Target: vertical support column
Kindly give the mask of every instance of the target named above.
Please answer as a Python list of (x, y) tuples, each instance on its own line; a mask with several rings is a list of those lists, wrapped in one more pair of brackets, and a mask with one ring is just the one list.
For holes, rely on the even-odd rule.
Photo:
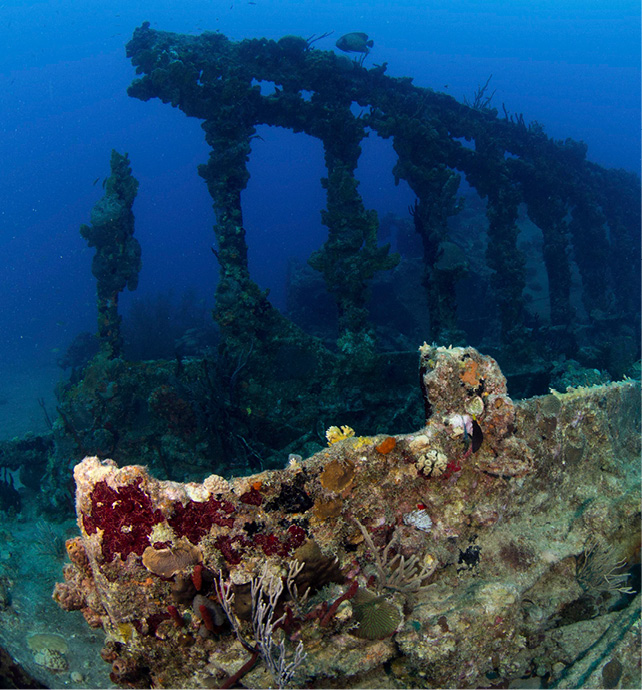
[[(641, 266), (640, 225), (640, 214), (631, 213), (627, 216), (626, 209), (613, 209), (613, 213), (608, 213), (608, 223), (611, 241), (609, 260), (612, 275), (616, 276), (613, 285), (617, 311), (626, 319), (631, 319), (632, 324), (640, 322), (640, 270)], [(639, 326), (634, 330), (639, 333)]]
[(635, 174), (620, 170), (609, 170), (603, 188), (604, 195), (601, 204), (608, 224), (610, 243), (609, 262), (616, 302), (617, 310), (631, 326), (635, 332), (639, 334), (640, 311), (641, 249), (640, 236), (641, 218), (640, 195), (640, 180)]
[(328, 177), (321, 180), (327, 194), (327, 206), (322, 212), (322, 221), (328, 229), (328, 238), (322, 248), (313, 253), (309, 260), (311, 266), (323, 274), (328, 290), (335, 299), (339, 314), (339, 344), (341, 351), (348, 355), (358, 353), (362, 364), (374, 354), (374, 337), (369, 325), (366, 305), (367, 295), (367, 283), (377, 271), (392, 269), (398, 262), (398, 256), (389, 254), (389, 245), (377, 247), (378, 218), (375, 211), (366, 210), (357, 189), (359, 184), (354, 175), (360, 152), (359, 142), (363, 135), (362, 125), (357, 125), (348, 109), (340, 114), (347, 120), (346, 127), (341, 128), (341, 135), (351, 132), (352, 136), (342, 141), (328, 137), (323, 138)]
[[(457, 328), (457, 308), (456, 285), (467, 269), (468, 263), (462, 250), (456, 245), (449, 241), (448, 218), (459, 212), (460, 207), (457, 201), (457, 192), (461, 178), (442, 164), (423, 173), (421, 180), (417, 180), (415, 175), (411, 175), (408, 183), (419, 198), (411, 212), (413, 216), (415, 230), (420, 235), (423, 245), (424, 270), (423, 285), (425, 289), (430, 316), (430, 330), (432, 342), (454, 344), (464, 340), (464, 333)], [(394, 169), (398, 172), (399, 164)]]
[(503, 182), (488, 189), (487, 216), (489, 221), (487, 250), (486, 255), (488, 265), (492, 270), (491, 283), (499, 306), (502, 342), (517, 354), (524, 338), (524, 326), (523, 321), (524, 311), (523, 292), (525, 285), (525, 261), (522, 253), (517, 246), (519, 231), (516, 223), (520, 198), (518, 191), (508, 183)]
[(487, 264), (492, 271), (490, 283), (498, 304), (502, 347), (516, 362), (531, 356), (532, 350), (524, 326), (525, 257), (517, 245), (519, 230), (517, 225), (518, 209), (522, 197), (505, 159), (505, 151), (499, 142), (485, 131), (480, 131), (475, 138), (475, 151), (466, 151), (465, 158), (468, 182), (476, 188), (481, 197), (487, 199), (486, 213), (489, 223), (486, 256)]
[(127, 287), (131, 290), (136, 289), (141, 265), (141, 246), (134, 237), (134, 218), (132, 207), (140, 183), (132, 176), (128, 156), (112, 150), (110, 164), (112, 173), (105, 182), (106, 195), (96, 203), (91, 212), (91, 225), (81, 225), (80, 232), (90, 247), (97, 247), (92, 263), (92, 272), (97, 281), (98, 336), (102, 353), (111, 358), (119, 357), (122, 349), (121, 318), (118, 312), (119, 293)]
[(568, 239), (568, 225), (565, 220), (566, 206), (560, 197), (547, 190), (540, 190), (537, 195), (532, 194), (533, 186), (529, 184), (524, 186), (529, 217), (541, 229), (543, 238), (543, 257), (547, 272), (549, 288), (550, 322), (552, 326), (571, 326), (575, 315), (570, 299), (571, 281), (571, 273), (568, 255), (569, 244)]
[(216, 290), (216, 302), (213, 314), (220, 328), (224, 344), (233, 351), (240, 352), (249, 347), (258, 333), (265, 329), (265, 318), (272, 308), (267, 299), (267, 292), (261, 290), (250, 277), (248, 266), (247, 249), (241, 204), (241, 193), (250, 179), (246, 164), (250, 153), (250, 137), (256, 132), (253, 126), (227, 125), (224, 130), (211, 120), (203, 123), (207, 141), (212, 148), (208, 163), (199, 166), (199, 173), (206, 181), (216, 216), (215, 234), (217, 241), (216, 255), (220, 266), (220, 275)]
[(393, 147), (399, 157), (393, 169), (396, 184), (401, 179), (405, 179), (418, 199), (411, 211), (416, 232), (422, 237), (424, 272), (422, 283), (425, 290), (430, 317), (430, 336), (433, 342), (445, 344), (456, 344), (464, 341), (466, 335), (457, 328), (457, 308), (456, 285), (468, 268), (468, 263), (462, 250), (449, 240), (448, 218), (459, 213), (462, 207), (457, 195), (461, 178), (446, 163), (448, 156), (448, 145), (436, 135), (441, 125), (436, 121), (426, 121), (417, 116), (416, 105), (404, 116), (384, 123), (383, 133), (393, 135)]
[(583, 302), (589, 317), (593, 320), (592, 314), (598, 315), (599, 311), (603, 317), (613, 306), (614, 298), (608, 278), (608, 265), (609, 245), (605, 228), (606, 219), (600, 208), (585, 193), (574, 199), (575, 205), (572, 211), (572, 218), (570, 227), (575, 257), (582, 280)]

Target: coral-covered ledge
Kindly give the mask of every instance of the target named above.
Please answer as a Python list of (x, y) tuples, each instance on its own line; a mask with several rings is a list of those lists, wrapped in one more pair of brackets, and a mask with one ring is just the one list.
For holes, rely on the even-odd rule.
[(513, 402), (507, 395), (505, 380), (495, 361), (471, 348), (424, 347), (420, 349), (421, 382), (426, 412), (426, 426), (410, 434), (363, 437), (340, 425), (328, 431), (329, 447), (309, 458), (284, 458), (285, 469), (230, 479), (212, 475), (201, 484), (158, 481), (141, 466), (118, 467), (114, 461), (87, 457), (74, 469), (79, 535), (66, 544), (71, 561), (53, 595), (63, 608), (82, 611), (89, 625), (105, 629), (104, 660), (112, 664), (112, 681), (126, 687), (286, 687), (441, 687), (492, 687), (531, 677), (556, 687), (633, 687), (639, 670), (639, 580), (634, 577), (640, 550), (639, 438), (640, 386), (628, 381)]

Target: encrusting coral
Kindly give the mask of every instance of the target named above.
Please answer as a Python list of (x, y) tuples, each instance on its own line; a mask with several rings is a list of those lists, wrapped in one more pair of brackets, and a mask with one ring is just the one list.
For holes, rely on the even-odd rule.
[(200, 549), (192, 544), (186, 539), (181, 539), (175, 546), (168, 548), (162, 548), (158, 549), (153, 546), (149, 546), (143, 551), (142, 558), (143, 565), (154, 574), (169, 578), (191, 566), (194, 566), (201, 562), (202, 556)]
[[(507, 396), (505, 381), (495, 361), (470, 348), (423, 346), (420, 353), (426, 424), (415, 433), (397, 435), (381, 449), (388, 436), (360, 437), (346, 435), (312, 457), (252, 476), (185, 485), (155, 479), (141, 466), (118, 467), (113, 461), (87, 457), (74, 470), (80, 536), (69, 543), (71, 562), (53, 595), (65, 609), (81, 609), (91, 626), (101, 626), (107, 635), (103, 657), (112, 664), (112, 681), (127, 687), (229, 687), (240, 680), (247, 688), (278, 685), (363, 687), (385, 671), (394, 687), (479, 687), (537, 676), (551, 684), (580, 671), (589, 646), (596, 678), (617, 654), (622, 683), (632, 682), (639, 656), (635, 587), (626, 570), (639, 562), (639, 387), (630, 381), (515, 402)], [(617, 567), (617, 589), (608, 581), (587, 588), (577, 567), (594, 541), (613, 544), (612, 565)], [(581, 643), (572, 654), (559, 652), (573, 631), (582, 628)], [(617, 625), (608, 646), (599, 635)], [(172, 564), (150, 567), (150, 556)]]

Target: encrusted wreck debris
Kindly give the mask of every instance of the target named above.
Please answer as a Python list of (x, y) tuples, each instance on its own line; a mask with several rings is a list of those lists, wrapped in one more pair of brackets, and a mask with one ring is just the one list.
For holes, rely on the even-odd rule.
[(80, 229), (81, 234), (96, 251), (92, 264), (92, 272), (97, 280), (98, 337), (104, 355), (111, 358), (121, 356), (122, 340), (120, 329), (121, 319), (118, 313), (118, 296), (126, 287), (130, 290), (136, 290), (141, 263), (141, 246), (134, 237), (134, 217), (132, 208), (138, 189), (138, 182), (132, 175), (127, 154), (123, 155), (113, 150), (110, 163), (111, 173), (105, 181), (106, 194), (95, 205), (91, 213), (91, 225), (83, 224)]
[[(145, 100), (157, 98), (200, 120), (212, 153), (199, 170), (213, 199), (219, 277), (213, 309), (219, 346), (185, 353), (176, 346), (176, 359), (129, 361), (122, 347), (117, 299), (124, 286), (135, 287), (141, 259), (130, 210), (137, 187), (127, 158), (114, 153), (105, 194), (80, 232), (98, 250), (92, 268), (98, 280), (98, 338), (81, 338), (62, 360), (73, 372), (61, 393), (51, 435), (3, 445), (3, 464), (14, 471), (20, 467), (32, 486), (42, 487), (42, 506), (53, 513), (73, 508), (67, 479), (69, 460), (91, 455), (147, 465), (155, 476), (182, 481), (201, 478), (207, 473), (251, 472), (281, 466), (283, 454), (313, 455), (320, 447), (326, 426), (339, 422), (372, 434), (391, 428), (406, 432), (421, 425), (419, 392), (416, 386), (414, 343), (429, 335), (439, 344), (477, 345), (500, 361), (514, 397), (628, 376), (639, 377), (640, 185), (636, 175), (603, 168), (587, 160), (583, 143), (549, 140), (540, 126), (505, 112), (503, 118), (485, 101), (461, 104), (449, 95), (414, 86), (410, 78), (389, 78), (384, 64), (369, 69), (295, 36), (234, 42), (217, 32), (191, 36), (155, 31), (146, 23), (136, 30), (126, 49), (139, 75), (128, 89), (131, 96)], [(301, 325), (294, 310), (282, 315), (250, 276), (241, 197), (249, 178), (247, 162), (260, 125), (279, 126), (317, 138), (323, 143), (327, 174), (321, 181), (328, 195), (322, 217), (329, 238), (308, 260), (322, 278), (318, 291), (304, 292), (305, 276), (298, 285), (306, 317)], [(379, 242), (385, 223), (363, 204), (355, 174), (364, 138), (372, 132), (390, 140), (398, 157), (390, 178), (406, 181), (416, 196), (407, 225), (423, 246), (400, 258)], [(546, 268), (539, 276), (550, 305), (542, 315), (527, 302), (524, 254), (517, 241), (527, 217), (539, 230), (531, 238), (530, 261)], [(479, 195), (480, 208), (470, 216), (472, 244), (457, 246), (451, 220), (461, 210), (460, 177)], [(374, 309), (367, 296), (376, 276), (390, 301)], [(421, 461), (433, 474), (443, 470), (444, 454), (434, 449)], [(475, 424), (459, 419), (462, 434)], [(324, 297), (330, 304), (324, 312), (318, 305)], [(462, 290), (462, 275), (473, 281)], [(475, 318), (460, 318), (462, 308)]]
[[(143, 100), (159, 98), (202, 120), (211, 159), (199, 169), (214, 201), (217, 258), (221, 268), (213, 314), (220, 331), (218, 352), (176, 353), (175, 360), (127, 361), (121, 348), (117, 295), (136, 284), (140, 261), (131, 208), (137, 185), (126, 158), (114, 153), (106, 195), (80, 232), (98, 250), (93, 269), (98, 281), (98, 355), (92, 341), (61, 394), (51, 435), (3, 443), (2, 459), (55, 515), (71, 509), (69, 462), (75, 461), (78, 536), (67, 542), (68, 564), (53, 597), (65, 610), (80, 610), (91, 627), (105, 630), (102, 658), (111, 665), (111, 680), (124, 687), (519, 687), (637, 687), (640, 666), (639, 383), (631, 381), (583, 388), (573, 386), (634, 373), (639, 354), (640, 180), (624, 171), (608, 171), (586, 160), (583, 143), (550, 141), (537, 123), (452, 98), (386, 75), (386, 64), (369, 69), (296, 37), (233, 42), (219, 34), (185, 36), (152, 30), (147, 23), (136, 30), (127, 50), (139, 74), (128, 93)], [(247, 163), (257, 126), (267, 124), (318, 137), (324, 146), (327, 242), (309, 259), (335, 303), (338, 330), (315, 337), (275, 309), (249, 274), (241, 198), (249, 177)], [(413, 312), (420, 329), (442, 345), (467, 343), (456, 287), (474, 260), (489, 290), (472, 307), (483, 322), (484, 337), (519, 391), (547, 390), (556, 367), (565, 392), (515, 401), (495, 360), (470, 347), (420, 347), (420, 389), (416, 385), (416, 355), (386, 310), (376, 325), (366, 300), (371, 279), (408, 267), (380, 241), (381, 224), (360, 198), (355, 173), (363, 139), (371, 130), (391, 140), (398, 157), (393, 178), (407, 182), (417, 198), (408, 221), (421, 239), (423, 280), (429, 323)], [(525, 259), (517, 240), (524, 213), (539, 228), (549, 307), (541, 322), (526, 301)], [(460, 211), (460, 174), (485, 203), (485, 218), (474, 215), (477, 256), (465, 255), (453, 240), (450, 219)], [(33, 660), (51, 673), (61, 673), (67, 658), (49, 639)], [(5, 471), (5, 497), (15, 505), (15, 490)], [(403, 295), (422, 293), (417, 279)], [(10, 598), (1, 581), (0, 604)]]
[(462, 338), (456, 327), (456, 283), (461, 274), (461, 262), (445, 259), (452, 248), (447, 220), (461, 209), (457, 196), (461, 174), (485, 201), (488, 226), (486, 256), (504, 349), (521, 362), (531, 356), (533, 337), (547, 340), (552, 333), (533, 334), (525, 298), (525, 257), (518, 245), (518, 208), (524, 203), (528, 216), (542, 231), (542, 256), (549, 284), (550, 327), (561, 341), (556, 348), (570, 356), (582, 346), (579, 321), (571, 299), (571, 275), (576, 266), (582, 281), (582, 300), (596, 338), (600, 339), (607, 312), (640, 322), (637, 289), (640, 278), (640, 189), (638, 177), (623, 171), (607, 170), (586, 160), (587, 145), (568, 139), (562, 142), (549, 139), (538, 122), (526, 124), (524, 118), (484, 106), (472, 107), (445, 94), (412, 85), (412, 79), (386, 76), (386, 63), (367, 69), (343, 56), (317, 49), (301, 37), (285, 36), (279, 40), (255, 39), (233, 42), (217, 31), (194, 36), (154, 30), (144, 22), (127, 45), (127, 52), (140, 75), (129, 88), (129, 94), (142, 100), (159, 99), (202, 121), (206, 139), (212, 149), (209, 162), (198, 169), (208, 186), (216, 214), (217, 255), (221, 269), (215, 316), (229, 347), (239, 351), (259, 332), (293, 338), (249, 274), (240, 194), (249, 181), (247, 162), (258, 125), (278, 126), (313, 136), (323, 143), (327, 175), (321, 182), (327, 192), (327, 206), (321, 217), (328, 230), (328, 240), (309, 260), (322, 275), (339, 311), (339, 341), (363, 345), (371, 329), (365, 308), (368, 281), (378, 272), (392, 268), (399, 260), (376, 242), (377, 215), (364, 207), (355, 175), (363, 142), (370, 130), (391, 141), (399, 160), (392, 171), (395, 181), (405, 180), (417, 197), (413, 217), (424, 246), (424, 284), (430, 311), (432, 340), (449, 343)]
[[(45, 501), (57, 508), (72, 503), (64, 482), (69, 457), (114, 457), (122, 464), (145, 463), (156, 476), (181, 481), (200, 478), (206, 473), (251, 472), (280, 466), (283, 453), (314, 454), (326, 427), (339, 421), (370, 433), (411, 430), (421, 423), (419, 394), (415, 384), (414, 343), (428, 336), (440, 345), (478, 345), (501, 362), (515, 398), (547, 391), (557, 371), (571, 378), (570, 385), (634, 376), (639, 355), (640, 182), (633, 174), (605, 169), (587, 160), (583, 143), (550, 140), (539, 125), (488, 108), (460, 103), (448, 95), (412, 85), (411, 79), (387, 77), (385, 65), (366, 68), (295, 36), (235, 42), (216, 32), (190, 36), (152, 30), (146, 23), (136, 30), (126, 49), (139, 75), (128, 89), (131, 96), (144, 100), (157, 98), (200, 120), (212, 153), (199, 170), (212, 197), (216, 217), (214, 249), (220, 268), (213, 311), (218, 330), (218, 348), (170, 361), (128, 361), (120, 356), (115, 305), (123, 280), (108, 293), (109, 313), (99, 302), (99, 332), (102, 354), (76, 373), (61, 397), (54, 433), (55, 457), (47, 460)], [(328, 193), (322, 219), (328, 230), (327, 240), (308, 260), (322, 278), (320, 290), (304, 300), (308, 324), (322, 324), (320, 332), (275, 309), (250, 274), (241, 198), (249, 178), (247, 163), (260, 125), (279, 126), (317, 138), (323, 143), (327, 174), (320, 182)], [(378, 236), (383, 224), (363, 203), (355, 174), (364, 139), (371, 131), (391, 141), (398, 158), (390, 179), (405, 180), (417, 197), (407, 224), (422, 243), (410, 258), (391, 253)], [(517, 239), (527, 216), (538, 229), (529, 260), (545, 267), (539, 276), (550, 305), (543, 316), (527, 302), (525, 259)], [(460, 176), (478, 193), (480, 208), (470, 219), (474, 242), (464, 250), (456, 244), (451, 221), (460, 209)], [(386, 307), (368, 305), (368, 292), (377, 276), (391, 298)], [(126, 253), (114, 269), (117, 279), (135, 268)], [(474, 316), (467, 322), (459, 317), (462, 306)], [(319, 297), (329, 300), (326, 312), (318, 308)], [(457, 292), (466, 273), (471, 284)], [(444, 463), (440, 455), (425, 462)]]
[(53, 595), (64, 609), (82, 611), (89, 624), (106, 632), (103, 658), (112, 665), (112, 681), (125, 687), (229, 687), (238, 682), (247, 687), (413, 687), (489, 687), (527, 678), (544, 680), (548, 687), (637, 687), (640, 660), (639, 557), (640, 544), (639, 385), (628, 381), (513, 402), (506, 394), (506, 382), (495, 361), (471, 348), (423, 346), (420, 352), (426, 425), (412, 434), (359, 437), (348, 427), (330, 429), (328, 448), (306, 459), (292, 455), (285, 469), (228, 479), (213, 474), (200, 484), (158, 481), (141, 466), (118, 467), (114, 461), (88, 457), (75, 467), (77, 515), (81, 536), (67, 542), (71, 562)]

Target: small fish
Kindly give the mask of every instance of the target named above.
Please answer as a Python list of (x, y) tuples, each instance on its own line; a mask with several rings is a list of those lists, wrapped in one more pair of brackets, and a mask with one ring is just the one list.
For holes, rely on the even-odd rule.
[(362, 32), (354, 32), (341, 36), (336, 42), (336, 47), (345, 52), (357, 52), (367, 54), (369, 50), (374, 44), (373, 40), (369, 40), (367, 34)]
[(94, 187), (100, 179), (100, 177), (98, 177), (94, 180), (93, 185)]

